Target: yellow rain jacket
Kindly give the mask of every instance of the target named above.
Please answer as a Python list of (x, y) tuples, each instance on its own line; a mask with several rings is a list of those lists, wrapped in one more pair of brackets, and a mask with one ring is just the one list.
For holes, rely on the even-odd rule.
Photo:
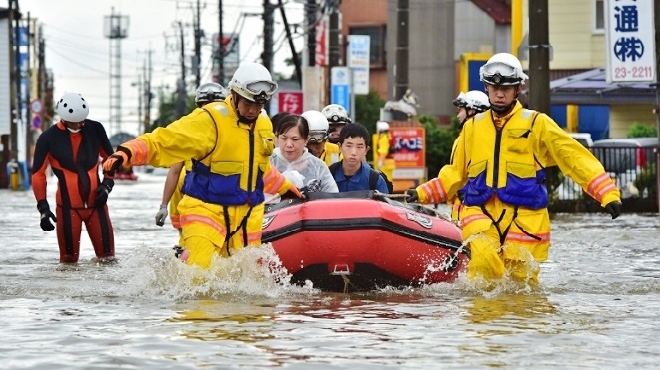
[(283, 194), (293, 186), (289, 181), (270, 165), (269, 158), (274, 148), (274, 136), (269, 118), (261, 114), (253, 125), (239, 123), (230, 95), (224, 102), (211, 103), (174, 122), (165, 128), (159, 128), (150, 133), (142, 135), (121, 145), (131, 152), (131, 164), (136, 165), (150, 164), (157, 167), (165, 167), (189, 159), (194, 159), (193, 167), (184, 184), (184, 195), (178, 206), (183, 236), (189, 255), (187, 263), (207, 268), (215, 254), (229, 256), (233, 250), (249, 245), (260, 245), (265, 192)]
[(319, 158), (322, 160), (329, 166), (334, 163), (338, 162), (342, 159), (340, 150), (339, 145), (326, 141), (324, 145), (324, 150)]
[(574, 140), (547, 115), (522, 108), (518, 101), (511, 113), (504, 117), (494, 118), (490, 110), (479, 114), (466, 122), (456, 142), (450, 164), (443, 167), (437, 177), (417, 187), (418, 200), (423, 203), (439, 203), (454, 199), (459, 189), (465, 186), (463, 204), (460, 215), (464, 241), (470, 238), (471, 260), (468, 265), (468, 277), (482, 276), (487, 279), (501, 278), (508, 272), (513, 279), (537, 282), (538, 262), (547, 259), (550, 237), (550, 227), (545, 179), (545, 167), (557, 165), (564, 174), (570, 177), (603, 206), (613, 201), (620, 200), (620, 193), (597, 159), (584, 147)]
[[(392, 154), (390, 150), (390, 137), (389, 133), (385, 132), (380, 132), (378, 136), (376, 143), (376, 159), (374, 165), (374, 169), (380, 170), (386, 175), (388, 179), (393, 180), (393, 174), (396, 164)], [(382, 166), (378, 164), (382, 161)]]

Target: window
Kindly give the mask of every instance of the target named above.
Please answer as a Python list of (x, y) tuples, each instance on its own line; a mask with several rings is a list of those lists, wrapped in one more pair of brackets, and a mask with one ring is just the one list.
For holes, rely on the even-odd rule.
[(385, 25), (379, 25), (377, 26), (367, 26), (351, 27), (349, 33), (351, 35), (366, 35), (370, 36), (370, 69), (379, 68), (386, 68), (385, 49), (386, 42), (385, 38), (386, 32)]
[(593, 22), (594, 28), (593, 33), (604, 33), (605, 22), (604, 15), (604, 0), (594, 0), (594, 13)]

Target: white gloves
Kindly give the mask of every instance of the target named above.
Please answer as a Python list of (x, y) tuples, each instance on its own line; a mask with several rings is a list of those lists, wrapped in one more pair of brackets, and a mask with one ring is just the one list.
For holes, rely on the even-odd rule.
[(160, 208), (155, 217), (156, 225), (162, 227), (168, 215), (167, 205), (161, 205)]

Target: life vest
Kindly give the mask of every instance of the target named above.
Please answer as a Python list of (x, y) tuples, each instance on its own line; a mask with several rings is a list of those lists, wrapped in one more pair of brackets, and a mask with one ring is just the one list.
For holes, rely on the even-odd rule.
[(322, 160), (328, 165), (339, 162), (341, 158), (341, 152), (339, 146), (328, 141), (326, 141), (324, 145), (324, 150), (320, 158)]
[(382, 132), (378, 134), (377, 145), (377, 152), (379, 156), (385, 154), (388, 159), (394, 158), (393, 153), (394, 155), (395, 149), (395, 143), (393, 139), (388, 132)]
[(534, 209), (548, 208), (548, 196), (545, 180), (545, 168), (534, 155), (534, 144), (536, 139), (532, 133), (534, 122), (539, 113), (531, 110), (521, 109), (513, 113), (500, 129), (495, 128), (490, 111), (476, 115), (474, 119), (466, 123), (466, 151), (468, 167), (468, 181), (463, 189), (464, 193), (463, 204), (470, 206), (482, 206), (495, 195), (506, 204)]
[(186, 176), (182, 190), (184, 194), (201, 200), (210, 203), (228, 206), (245, 205), (256, 206), (264, 201), (264, 190), (263, 176), (269, 165), (269, 157), (272, 153), (274, 148), (274, 135), (270, 121), (267, 117), (260, 115), (255, 123), (251, 125), (238, 122), (238, 117), (232, 108), (224, 101), (207, 105), (203, 108), (215, 122), (217, 142), (213, 150), (205, 157), (200, 160), (193, 160), (191, 172)]

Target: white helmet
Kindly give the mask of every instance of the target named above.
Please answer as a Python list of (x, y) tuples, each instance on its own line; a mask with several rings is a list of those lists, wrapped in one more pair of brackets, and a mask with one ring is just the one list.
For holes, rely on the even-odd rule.
[(390, 127), (389, 123), (384, 121), (378, 121), (376, 124), (376, 129), (379, 133), (380, 132), (388, 131)]
[(220, 84), (213, 82), (209, 82), (201, 85), (197, 88), (195, 97), (195, 101), (196, 105), (200, 106), (212, 102), (224, 100), (226, 96), (226, 91)]
[(461, 92), (458, 96), (452, 103), (457, 107), (465, 107), (469, 109), (473, 109), (479, 113), (483, 112), (488, 109), (490, 105), (488, 97), (484, 92), (477, 90), (472, 90), (465, 93)]
[(64, 94), (57, 103), (56, 107), (56, 111), (63, 121), (72, 122), (81, 122), (85, 120), (89, 113), (89, 105), (81, 95), (77, 93), (64, 93)]
[(480, 80), (488, 84), (492, 85), (509, 86), (523, 84), (528, 77), (523, 71), (521, 63), (514, 55), (507, 53), (499, 53), (492, 56), (484, 65), (480, 67)]
[(243, 62), (238, 68), (234, 74), (229, 84), (230, 89), (243, 97), (251, 101), (262, 104), (269, 100), (276, 91), (279, 86), (274, 82), (270, 73), (263, 65), (252, 62)]
[(330, 104), (322, 109), (321, 113), (326, 117), (330, 125), (339, 124), (346, 124), (351, 123), (347, 110), (343, 106), (336, 104)]
[(312, 142), (320, 142), (327, 139), (329, 127), (329, 123), (325, 115), (318, 111), (314, 110), (308, 110), (300, 115), (307, 120), (309, 128), (310, 140)]

